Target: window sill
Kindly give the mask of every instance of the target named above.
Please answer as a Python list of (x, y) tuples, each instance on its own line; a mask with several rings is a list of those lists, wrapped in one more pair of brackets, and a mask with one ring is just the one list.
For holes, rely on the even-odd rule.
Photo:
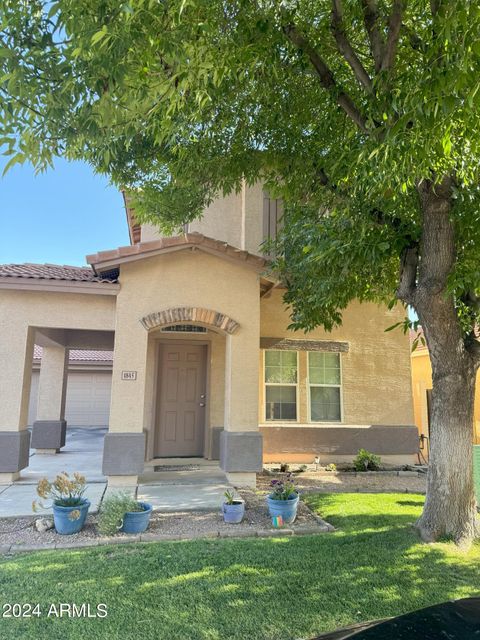
[(344, 426), (346, 426), (344, 422), (311, 422), (303, 423), (292, 421), (287, 421), (273, 421), (263, 422), (259, 423), (259, 427), (284, 427), (307, 428), (314, 428), (318, 427), (327, 428), (334, 428)]

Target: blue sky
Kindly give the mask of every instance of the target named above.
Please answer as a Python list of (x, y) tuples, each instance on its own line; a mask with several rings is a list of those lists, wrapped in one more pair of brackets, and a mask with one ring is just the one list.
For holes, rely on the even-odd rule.
[(122, 197), (116, 188), (110, 186), (107, 177), (96, 175), (88, 165), (78, 162), (72, 163), (57, 159), (55, 168), (36, 176), (30, 165), (17, 165), (0, 180), (0, 263), (20, 263), (25, 262), (85, 265), (85, 255), (102, 250), (130, 244)]

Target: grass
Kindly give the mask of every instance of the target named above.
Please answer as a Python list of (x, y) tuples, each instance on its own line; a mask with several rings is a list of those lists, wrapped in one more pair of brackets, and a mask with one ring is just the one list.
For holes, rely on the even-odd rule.
[[(333, 534), (292, 538), (188, 541), (116, 546), (81, 550), (41, 552), (9, 557), (0, 562), (0, 598), (2, 602), (39, 603), (44, 614), (41, 618), (19, 619), (0, 619), (0, 639), (15, 639), (124, 640), (208, 640), (281, 640), (312, 637), (321, 632), (360, 621), (396, 615), (446, 600), (480, 593), (480, 545), (475, 545), (468, 554), (461, 553), (450, 543), (426, 545), (420, 543), (410, 526), (420, 512), (424, 497), (410, 494), (321, 494), (308, 497), (310, 505), (341, 530)], [(51, 602), (108, 604), (108, 618), (52, 618), (45, 615)]]

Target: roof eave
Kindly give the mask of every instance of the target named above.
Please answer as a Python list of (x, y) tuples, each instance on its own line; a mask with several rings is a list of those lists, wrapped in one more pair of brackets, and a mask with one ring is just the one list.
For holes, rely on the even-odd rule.
[(42, 291), (77, 293), (84, 293), (98, 295), (111, 295), (116, 296), (120, 288), (119, 283), (107, 282), (73, 281), (39, 278), (35, 278), (8, 276), (0, 276), (0, 289)]
[(106, 251), (87, 256), (86, 260), (92, 267), (97, 274), (106, 269), (117, 268), (122, 264), (128, 263), (174, 252), (187, 250), (192, 251), (198, 250), (235, 264), (245, 266), (254, 270), (270, 280), (269, 276), (265, 274), (269, 261), (261, 257), (219, 241), (205, 237), (200, 234), (187, 234), (183, 237), (168, 238), (157, 241), (139, 244), (110, 251)]

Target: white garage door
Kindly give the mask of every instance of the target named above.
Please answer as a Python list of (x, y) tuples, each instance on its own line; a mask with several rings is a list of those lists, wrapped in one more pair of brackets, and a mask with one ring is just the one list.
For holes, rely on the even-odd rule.
[[(108, 426), (110, 404), (111, 382), (111, 372), (71, 372), (68, 377), (65, 418), (69, 426)], [(32, 424), (35, 419), (38, 388), (38, 374), (36, 371), (32, 377), (32, 387), (29, 416), (29, 423)]]
[(67, 424), (71, 426), (107, 426), (109, 419), (111, 384), (111, 372), (83, 373), (78, 372), (69, 374), (67, 387), (66, 410), (66, 416)]

